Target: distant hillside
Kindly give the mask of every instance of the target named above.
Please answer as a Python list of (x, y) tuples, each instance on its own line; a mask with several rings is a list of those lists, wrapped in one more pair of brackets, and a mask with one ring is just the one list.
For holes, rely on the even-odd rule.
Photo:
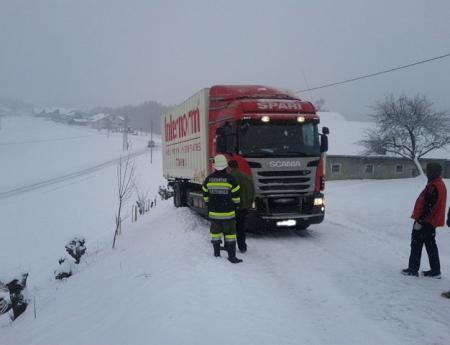
[(163, 105), (154, 101), (148, 101), (137, 106), (127, 105), (122, 107), (114, 108), (101, 107), (93, 109), (90, 113), (98, 113), (100, 112), (113, 114), (127, 117), (129, 121), (129, 124), (132, 128), (143, 131), (150, 131), (150, 123), (152, 119), (154, 133), (161, 133), (161, 127), (160, 123), (161, 115), (171, 109), (171, 107)]
[(0, 95), (0, 115), (10, 115), (19, 114), (30, 113), (32, 108), (32, 105), (21, 101), (19, 100), (2, 97)]

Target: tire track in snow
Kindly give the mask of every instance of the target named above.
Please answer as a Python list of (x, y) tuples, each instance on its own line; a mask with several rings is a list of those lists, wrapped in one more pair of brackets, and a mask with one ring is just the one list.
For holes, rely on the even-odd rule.
[(278, 295), (290, 296), (290, 303), (284, 307), (292, 314), (297, 310), (299, 323), (305, 324), (311, 333), (315, 334), (313, 338), (315, 343), (355, 344), (360, 343), (373, 344), (386, 343), (393, 338), (386, 329), (375, 324), (360, 305), (358, 297), (348, 293), (342, 286), (352, 275), (351, 261), (346, 255), (336, 257), (334, 251), (329, 249), (325, 234), (314, 231), (300, 231), (288, 230), (268, 236), (263, 236), (257, 245), (252, 246), (252, 252), (261, 257), (260, 263), (264, 272), (271, 277), (266, 278), (277, 287), (274, 292)]
[[(415, 325), (416, 320), (410, 316), (419, 310), (428, 316), (424, 323), (431, 322), (434, 326), (448, 315), (444, 308), (437, 310), (432, 303), (433, 297), (429, 292), (436, 282), (430, 279), (414, 280), (400, 275), (401, 264), (398, 260), (399, 256), (397, 250), (400, 244), (387, 237), (383, 241), (379, 232), (351, 221), (344, 224), (334, 217), (330, 217), (331, 221), (324, 223), (324, 230), (340, 234), (340, 239), (333, 236), (318, 238), (314, 241), (309, 242), (312, 248), (322, 259), (310, 262), (313, 269), (318, 272), (325, 270), (320, 262), (325, 258), (330, 262), (330, 271), (325, 267), (331, 286), (336, 294), (353, 306), (355, 311), (365, 318), (368, 324), (376, 323), (378, 330), (387, 334), (396, 334), (400, 343), (422, 344), (430, 334), (420, 330), (421, 325)], [(437, 335), (432, 343), (439, 344), (445, 343)], [(410, 305), (413, 298), (419, 299), (414, 305)], [(340, 241), (341, 245), (332, 245), (335, 240)], [(345, 225), (346, 232), (338, 231)], [(441, 292), (444, 288), (433, 287)], [(343, 248), (348, 244), (350, 248)], [(435, 299), (439, 293), (435, 292)]]
[[(26, 193), (32, 191), (44, 188), (53, 185), (68, 181), (82, 176), (90, 174), (99, 170), (104, 169), (111, 166), (116, 164), (123, 157), (119, 157), (93, 166), (56, 177), (44, 180), (34, 183), (18, 187), (8, 190), (0, 192), (0, 200), (5, 199)], [(133, 158), (144, 154), (148, 152), (147, 148), (131, 153), (129, 156)]]

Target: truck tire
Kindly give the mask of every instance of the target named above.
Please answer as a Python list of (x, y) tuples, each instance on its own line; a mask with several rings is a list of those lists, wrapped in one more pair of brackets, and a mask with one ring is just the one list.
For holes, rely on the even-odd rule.
[(186, 191), (182, 183), (175, 183), (173, 187), (174, 191), (174, 197), (173, 195), (174, 205), (176, 208), (181, 207), (186, 207), (187, 205), (187, 198)]

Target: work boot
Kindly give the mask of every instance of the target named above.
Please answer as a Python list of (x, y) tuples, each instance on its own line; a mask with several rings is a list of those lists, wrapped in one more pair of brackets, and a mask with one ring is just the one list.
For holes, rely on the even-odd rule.
[(244, 261), (236, 257), (236, 244), (235, 242), (225, 243), (228, 253), (228, 261), (229, 261), (234, 264), (236, 264), (241, 262)]
[(215, 257), (219, 257), (221, 256), (220, 253), (220, 243), (219, 241), (216, 241), (212, 242), (214, 250), (214, 255)]
[(408, 267), (407, 269), (403, 269), (401, 272), (403, 275), (408, 276), (414, 276), (418, 277), (418, 272), (410, 269)]
[(441, 279), (441, 272), (432, 270), (427, 270), (429, 271), (424, 271), (422, 272), (425, 277), (429, 277), (439, 279)]
[(247, 250), (247, 246), (244, 242), (244, 244), (238, 245), (238, 248), (241, 253), (245, 253)]

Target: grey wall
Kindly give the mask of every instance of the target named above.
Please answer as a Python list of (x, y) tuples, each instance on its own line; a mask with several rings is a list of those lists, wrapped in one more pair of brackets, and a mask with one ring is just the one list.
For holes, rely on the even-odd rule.
[[(414, 164), (409, 160), (401, 158), (391, 157), (378, 157), (356, 156), (343, 156), (331, 155), (326, 157), (326, 180), (333, 180), (358, 179), (386, 179), (405, 178), (417, 176), (418, 172)], [(441, 164), (443, 168), (443, 177), (450, 178), (450, 160), (428, 159), (424, 159), (420, 161), (424, 170), (428, 162), (437, 162)], [(339, 172), (332, 171), (332, 165), (340, 165)], [(372, 172), (368, 171), (368, 165), (372, 165), (373, 169)], [(397, 170), (397, 166), (402, 166), (401, 172)]]

